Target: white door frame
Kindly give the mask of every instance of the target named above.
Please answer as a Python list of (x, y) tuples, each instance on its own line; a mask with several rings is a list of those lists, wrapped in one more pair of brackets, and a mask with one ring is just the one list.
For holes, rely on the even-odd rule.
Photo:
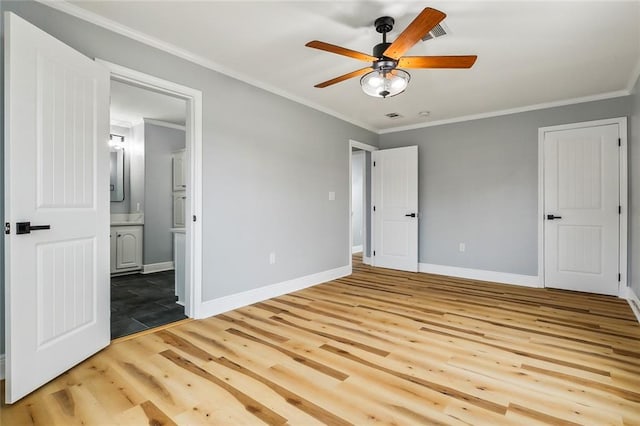
[(628, 191), (627, 128), (627, 117), (615, 118), (544, 127), (538, 128), (538, 274), (541, 286), (545, 288), (545, 272), (544, 267), (545, 263), (544, 242), (545, 211), (544, 198), (544, 140), (546, 132), (568, 130), (590, 127), (618, 124), (621, 144), (619, 152), (619, 196), (621, 208), (619, 227), (619, 269), (620, 277), (618, 297), (627, 297), (627, 232), (628, 210)]
[[(348, 265), (352, 269), (353, 226), (352, 221), (352, 154), (354, 148), (370, 152), (376, 151), (380, 148), (371, 145), (353, 140), (350, 139), (348, 146), (348, 161), (349, 167), (348, 172), (349, 176), (348, 189), (348, 214), (349, 232)], [(367, 237), (370, 235), (367, 232), (367, 214), (369, 211), (368, 207), (367, 188), (366, 182), (368, 177), (367, 172), (366, 155), (364, 164), (363, 183), (364, 188), (363, 195), (363, 240), (363, 262), (370, 265), (370, 259), (367, 260), (366, 255), (368, 246), (367, 243)]]
[(186, 205), (185, 218), (191, 218), (195, 216), (197, 220), (185, 220), (186, 234), (186, 253), (185, 264), (187, 273), (185, 279), (185, 315), (191, 318), (200, 318), (202, 309), (202, 199), (202, 92), (198, 90), (99, 59), (95, 60), (106, 66), (111, 74), (111, 79), (176, 97), (186, 101), (187, 115), (185, 126), (186, 132), (186, 142), (185, 147), (189, 172), (187, 179), (187, 196), (189, 201)]

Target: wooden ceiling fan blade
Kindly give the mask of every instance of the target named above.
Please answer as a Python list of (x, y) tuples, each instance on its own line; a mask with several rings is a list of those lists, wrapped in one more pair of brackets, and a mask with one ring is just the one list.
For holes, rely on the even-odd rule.
[(398, 67), (401, 68), (413, 69), (422, 68), (471, 68), (474, 64), (477, 58), (477, 55), (468, 55), (464, 56), (409, 56), (401, 57), (398, 62)]
[(351, 78), (366, 74), (367, 73), (373, 71), (373, 68), (369, 67), (357, 70), (332, 79), (315, 85), (314, 87), (319, 88), (324, 88), (331, 85), (338, 83)]
[(363, 61), (372, 62), (377, 60), (378, 58), (372, 56), (367, 54), (349, 49), (339, 46), (323, 42), (316, 40), (308, 42), (305, 46), (341, 55), (349, 57)]
[(420, 40), (439, 23), (446, 17), (446, 14), (438, 10), (431, 8), (425, 8), (384, 52), (384, 56), (386, 56), (394, 59), (398, 59), (408, 50)]

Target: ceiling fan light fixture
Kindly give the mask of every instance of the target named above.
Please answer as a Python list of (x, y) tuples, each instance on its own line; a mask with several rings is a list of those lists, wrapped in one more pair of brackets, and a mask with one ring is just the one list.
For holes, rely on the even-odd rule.
[(394, 70), (385, 70), (381, 69), (372, 71), (366, 74), (361, 78), (360, 82), (363, 92), (370, 96), (386, 98), (400, 94), (406, 89), (410, 80), (410, 74), (404, 70), (395, 68)]

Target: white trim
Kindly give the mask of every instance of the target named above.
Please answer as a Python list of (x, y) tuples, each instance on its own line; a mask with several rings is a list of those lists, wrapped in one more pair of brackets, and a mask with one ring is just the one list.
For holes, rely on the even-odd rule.
[[(350, 139), (348, 146), (348, 209), (347, 213), (348, 221), (348, 228), (349, 236), (348, 240), (350, 249), (348, 252), (348, 267), (352, 267), (352, 251), (353, 244), (352, 209), (352, 160), (353, 148), (354, 148), (370, 152), (377, 151), (379, 148), (369, 144)], [(368, 203), (367, 194), (367, 189), (366, 184), (367, 180), (366, 155), (365, 157), (363, 175), (363, 181), (365, 189), (363, 192), (363, 209), (364, 213), (363, 218), (363, 253), (366, 254), (367, 246), (367, 237), (370, 235), (367, 232), (367, 217), (368, 209), (366, 208)]]
[(185, 131), (186, 130), (186, 126), (165, 121), (147, 118), (143, 118), (143, 122), (146, 124), (150, 124), (179, 130)]
[(141, 274), (147, 274), (171, 270), (175, 270), (173, 261), (169, 261), (167, 262), (163, 262), (151, 264), (145, 264), (142, 269)]
[(434, 264), (419, 263), (419, 272), (461, 278), (478, 280), (498, 283), (515, 285), (529, 287), (541, 287), (539, 276), (517, 274), (502, 272), (474, 269)]
[(638, 298), (638, 296), (631, 287), (627, 287), (626, 290), (626, 294), (627, 293), (626, 297), (630, 306), (638, 321), (640, 324), (640, 298)]
[(356, 253), (360, 253), (363, 252), (363, 245), (361, 244), (362, 245), (352, 246), (352, 254)]
[(121, 35), (168, 53), (185, 60), (199, 65), (279, 96), (322, 112), (375, 133), (378, 131), (366, 123), (360, 122), (335, 111), (292, 94), (286, 91), (232, 70), (218, 63), (156, 38), (74, 5), (62, 0), (55, 1), (47, 0), (35, 0), (45, 5)]
[(363, 256), (363, 264), (370, 265), (372, 265), (372, 258), (368, 256)]
[(110, 121), (110, 125), (112, 126), (116, 126), (120, 127), (129, 128), (129, 129), (133, 127), (133, 125), (132, 123), (128, 121), (115, 119), (111, 118)]
[(457, 117), (429, 122), (403, 126), (378, 130), (378, 134), (384, 134), (404, 131), (442, 125), (488, 118), (550, 108), (588, 102), (608, 99), (626, 96), (630, 94), (630, 90), (622, 90), (611, 92), (564, 100), (549, 102), (521, 107), (482, 113)]
[(301, 290), (316, 285), (350, 275), (353, 270), (349, 265), (317, 273), (282, 282), (265, 286), (203, 302), (198, 312), (197, 319), (205, 318), (235, 309), (246, 306), (286, 294)]
[(619, 154), (619, 202), (622, 208), (619, 220), (619, 272), (621, 276), (618, 286), (618, 297), (624, 297), (627, 285), (627, 237), (627, 227), (629, 206), (628, 201), (628, 188), (627, 117), (622, 117), (573, 123), (562, 125), (544, 127), (538, 128), (538, 274), (542, 286), (544, 286), (544, 213), (544, 138), (546, 132), (559, 131), (616, 124), (619, 126), (619, 136), (621, 143)]
[(350, 139), (349, 141), (351, 149), (352, 148), (354, 148), (362, 150), (371, 152), (379, 149), (379, 148), (375, 146)]
[(186, 265), (187, 275), (185, 279), (185, 315), (192, 318), (196, 317), (202, 303), (202, 160), (202, 125), (203, 121), (202, 98), (202, 92), (198, 90), (96, 58), (96, 62), (101, 63), (110, 70), (111, 78), (116, 80), (177, 97), (186, 101), (186, 138), (187, 170), (188, 179), (187, 186), (187, 195), (188, 199), (186, 217), (194, 216), (201, 219), (194, 222), (189, 220), (186, 225)]
[(5, 378), (5, 354), (0, 354), (0, 380), (4, 380)]

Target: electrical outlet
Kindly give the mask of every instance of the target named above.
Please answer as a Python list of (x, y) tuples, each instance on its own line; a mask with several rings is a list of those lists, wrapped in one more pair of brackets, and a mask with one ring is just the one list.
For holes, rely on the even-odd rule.
[(273, 265), (274, 264), (276, 263), (276, 256), (275, 252), (271, 252), (269, 256), (269, 264)]
[(466, 244), (464, 242), (460, 242), (459, 245), (459, 252), (465, 252), (466, 248)]

